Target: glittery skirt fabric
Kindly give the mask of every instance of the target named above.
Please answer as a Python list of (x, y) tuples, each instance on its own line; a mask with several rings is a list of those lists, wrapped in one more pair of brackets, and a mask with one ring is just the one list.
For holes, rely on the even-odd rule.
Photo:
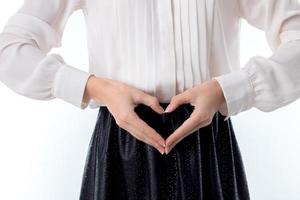
[[(119, 127), (106, 106), (99, 108), (96, 124), (90, 142), (81, 183), (80, 200), (246, 200), (250, 199), (248, 190), (246, 177), (241, 155), (230, 118), (224, 121), (225, 116), (216, 111), (211, 124), (199, 129), (182, 140), (167, 154), (161, 154), (153, 147), (135, 138), (125, 130)], [(147, 123), (166, 139), (169, 135), (187, 119), (193, 110), (193, 106), (189, 104), (182, 104), (174, 111), (170, 113), (158, 114), (149, 107), (140, 103), (135, 109), (136, 113)], [(161, 103), (162, 107), (166, 109), (167, 103)]]

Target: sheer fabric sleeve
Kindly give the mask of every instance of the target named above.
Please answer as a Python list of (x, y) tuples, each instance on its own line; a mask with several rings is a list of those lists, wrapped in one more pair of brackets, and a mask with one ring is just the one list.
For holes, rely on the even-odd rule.
[(236, 115), (253, 107), (265, 112), (273, 111), (294, 101), (300, 97), (300, 6), (298, 0), (238, 0), (240, 7), (240, 17), (244, 18), (248, 23), (265, 32), (266, 39), (272, 51), (272, 55), (269, 57), (255, 56), (251, 57), (243, 67), (233, 72), (214, 77), (220, 84), (224, 93), (225, 101), (221, 106), (219, 110), (222, 114), (226, 116), (225, 121), (231, 116)]
[(61, 55), (48, 52), (54, 47), (60, 47), (64, 28), (69, 16), (76, 10), (81, 8), (82, 2), (78, 0), (24, 0), (22, 6), (9, 18), (0, 35), (0, 80), (8, 87), (17, 93), (26, 97), (41, 100), (50, 100), (56, 98), (61, 99), (81, 109), (85, 109), (89, 103), (83, 101), (83, 97), (85, 89), (86, 83), (91, 74), (90, 73), (67, 64)]

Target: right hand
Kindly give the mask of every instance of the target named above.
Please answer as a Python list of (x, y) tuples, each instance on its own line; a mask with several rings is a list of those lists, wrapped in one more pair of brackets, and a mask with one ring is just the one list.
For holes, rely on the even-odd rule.
[(97, 77), (93, 75), (88, 79), (85, 95), (89, 99), (94, 99), (92, 100), (103, 102), (111, 113), (115, 119), (117, 125), (129, 132), (133, 136), (139, 140), (152, 146), (158, 150), (162, 154), (164, 153), (165, 141), (159, 133), (158, 133), (144, 121), (138, 116), (134, 109), (138, 104), (144, 104), (152, 108), (156, 112), (160, 114), (164, 113), (164, 109), (161, 107), (157, 98), (146, 93), (134, 87), (119, 81), (103, 77)]

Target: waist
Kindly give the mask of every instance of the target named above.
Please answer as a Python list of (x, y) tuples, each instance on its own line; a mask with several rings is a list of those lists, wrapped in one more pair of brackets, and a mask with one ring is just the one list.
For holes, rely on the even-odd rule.
[[(149, 123), (162, 121), (162, 122), (167, 121), (171, 121), (175, 122), (179, 124), (183, 123), (185, 120), (189, 118), (194, 109), (194, 106), (188, 103), (187, 103), (179, 105), (175, 110), (171, 112), (161, 113), (163, 114), (158, 113), (148, 106), (143, 104), (138, 104), (134, 109), (134, 110), (140, 118), (144, 120)], [(220, 120), (223, 122), (225, 118), (218, 110), (214, 115), (214, 119)], [(100, 113), (101, 112), (105, 112), (112, 117), (112, 115), (106, 106), (103, 105), (98, 108)], [(169, 105), (169, 102), (160, 102), (161, 107), (164, 109)]]
[[(160, 114), (156, 112), (149, 106), (143, 104), (139, 104), (134, 109), (138, 116), (151, 127), (161, 134), (166, 138), (189, 118), (194, 109), (194, 106), (190, 104), (182, 104), (177, 107), (173, 112), (165, 113)], [(221, 114), (218, 110), (214, 115), (212, 122), (209, 126), (206, 126), (199, 129), (200, 132), (210, 131), (218, 129), (214, 128), (211, 128), (211, 126), (220, 126), (227, 127), (223, 124), (229, 123), (226, 121), (224, 121), (225, 116), (221, 115)], [(106, 106), (100, 106), (99, 109), (99, 115), (108, 122), (113, 122), (114, 126), (117, 126), (114, 117), (110, 112)], [(159, 102), (163, 109), (165, 109), (169, 103)]]

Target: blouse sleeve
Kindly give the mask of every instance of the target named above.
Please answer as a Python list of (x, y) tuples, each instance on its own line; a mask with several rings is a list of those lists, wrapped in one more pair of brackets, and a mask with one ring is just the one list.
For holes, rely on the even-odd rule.
[(251, 25), (264, 31), (266, 36), (266, 39), (272, 51), (272, 55), (268, 58), (260, 56), (254, 56), (249, 59), (245, 66), (233, 72), (214, 77), (219, 83), (224, 93), (225, 101), (221, 106), (219, 110), (222, 114), (226, 116), (225, 120), (232, 116), (249, 109), (253, 107), (265, 112), (269, 112), (286, 105), (294, 101), (300, 97), (300, 8), (298, 0), (238, 0), (240, 7), (240, 16), (245, 19)]
[(66, 64), (61, 55), (54, 53), (47, 53), (54, 47), (60, 47), (64, 28), (69, 17), (73, 12), (81, 7), (81, 0), (24, 0), (23, 4), (9, 19), (5, 25), (0, 36), (0, 80), (8, 87), (19, 94), (31, 98), (41, 100), (50, 100), (56, 98), (61, 99), (81, 109), (85, 109), (89, 103), (83, 101), (83, 97), (86, 83), (91, 74), (87, 72)]

